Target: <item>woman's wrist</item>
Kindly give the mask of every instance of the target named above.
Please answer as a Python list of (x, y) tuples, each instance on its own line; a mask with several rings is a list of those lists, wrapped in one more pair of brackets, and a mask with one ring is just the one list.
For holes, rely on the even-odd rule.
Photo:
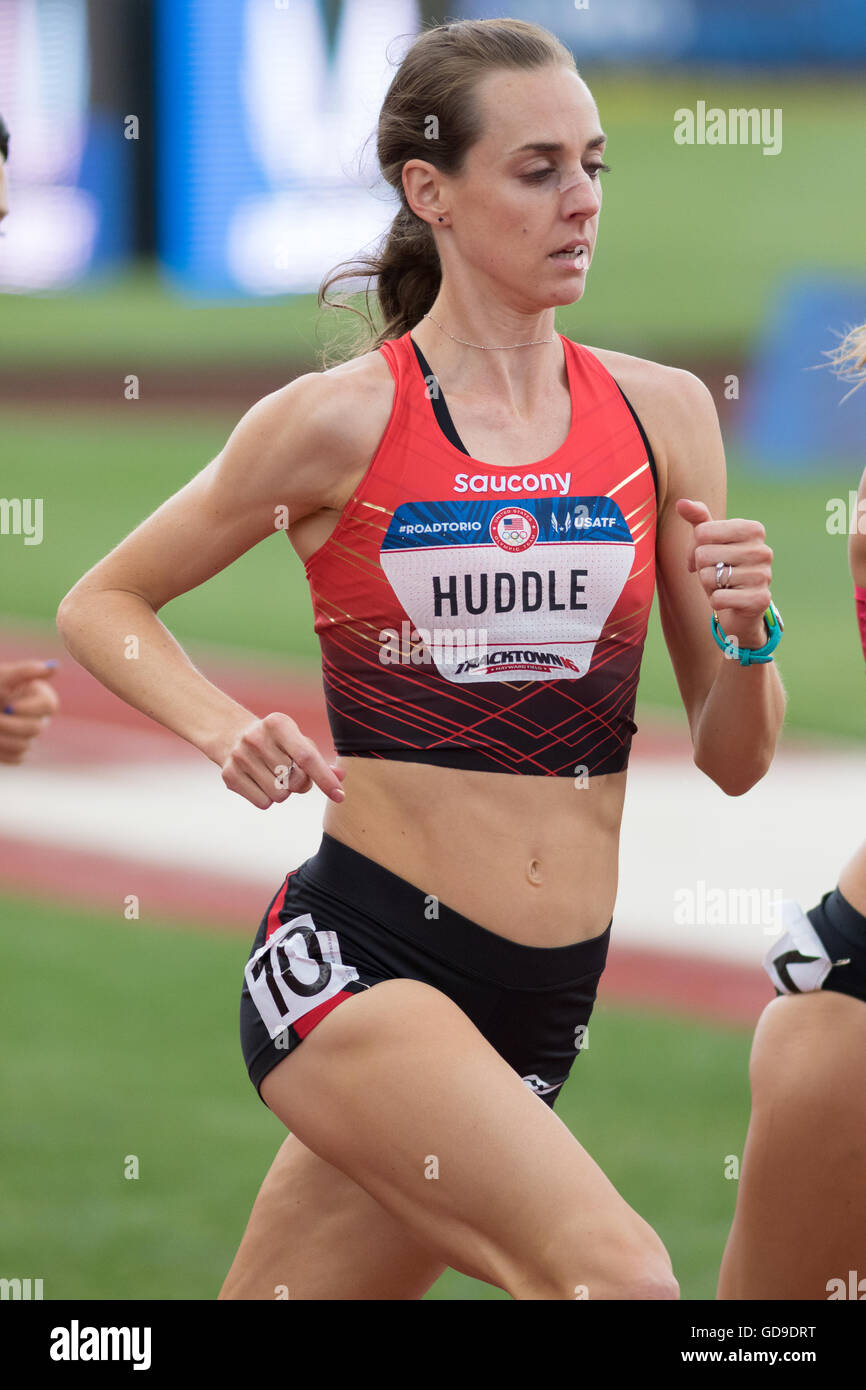
[(728, 641), (735, 641), (741, 648), (757, 649), (765, 645), (767, 638), (767, 632), (763, 617), (756, 619), (752, 617), (745, 618), (734, 610), (722, 610), (717, 613), (718, 622)]
[(197, 748), (220, 768), (225, 764), (240, 734), (253, 723), (257, 722), (258, 716), (231, 700), (232, 709), (223, 712), (207, 727), (198, 732), (195, 738), (191, 739)]

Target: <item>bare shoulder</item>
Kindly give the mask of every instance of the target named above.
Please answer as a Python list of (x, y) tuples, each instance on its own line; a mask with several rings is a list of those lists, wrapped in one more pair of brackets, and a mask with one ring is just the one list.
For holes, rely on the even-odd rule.
[(368, 465), (385, 431), (393, 407), (394, 379), (381, 352), (372, 351), (323, 371), (305, 373), (272, 395), (274, 406), (292, 426), (295, 458), (316, 474), (320, 505), (342, 509)]
[(587, 346), (587, 350), (596, 356), (632, 399), (629, 387), (648, 406), (658, 396), (665, 411), (672, 406), (693, 404), (698, 399), (712, 399), (709, 390), (699, 377), (685, 369), (671, 366), (617, 351)]
[(718, 428), (715, 407), (711, 393), (703, 381), (692, 372), (621, 352), (587, 346), (618, 383), (640, 419), (652, 447), (659, 474), (659, 486), (662, 499), (666, 497), (671, 464), (677, 453), (689, 447), (704, 430)]

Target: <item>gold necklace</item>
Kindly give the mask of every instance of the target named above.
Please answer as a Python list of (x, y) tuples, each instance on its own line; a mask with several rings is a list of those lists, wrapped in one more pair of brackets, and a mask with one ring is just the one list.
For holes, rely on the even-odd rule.
[(507, 350), (511, 348), (517, 348), (554, 342), (556, 334), (546, 339), (512, 345), (482, 345), (467, 342), (452, 335), (427, 312), (422, 317), (428, 318), (445, 334), (459, 343), (484, 350)]

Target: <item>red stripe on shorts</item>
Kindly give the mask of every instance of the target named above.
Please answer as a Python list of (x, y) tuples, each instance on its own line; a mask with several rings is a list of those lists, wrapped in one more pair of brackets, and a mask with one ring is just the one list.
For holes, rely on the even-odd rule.
[(323, 1017), (342, 1001), (353, 997), (352, 992), (344, 990), (315, 1007), (294, 1023), (295, 1030), (300, 1038), (306, 1037), (309, 1033)]
[(282, 891), (277, 894), (268, 915), (267, 927), (265, 941), (282, 925), (279, 914), (284, 906), (290, 879), (298, 870), (296, 869), (287, 874)]

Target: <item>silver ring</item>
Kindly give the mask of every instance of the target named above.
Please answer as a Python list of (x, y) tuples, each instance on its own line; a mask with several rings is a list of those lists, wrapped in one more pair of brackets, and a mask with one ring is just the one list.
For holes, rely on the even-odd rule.
[(729, 563), (727, 564), (728, 574), (726, 579), (722, 582), (722, 575), (726, 565), (722, 561), (716, 563), (716, 589), (729, 587), (733, 570), (733, 566)]

